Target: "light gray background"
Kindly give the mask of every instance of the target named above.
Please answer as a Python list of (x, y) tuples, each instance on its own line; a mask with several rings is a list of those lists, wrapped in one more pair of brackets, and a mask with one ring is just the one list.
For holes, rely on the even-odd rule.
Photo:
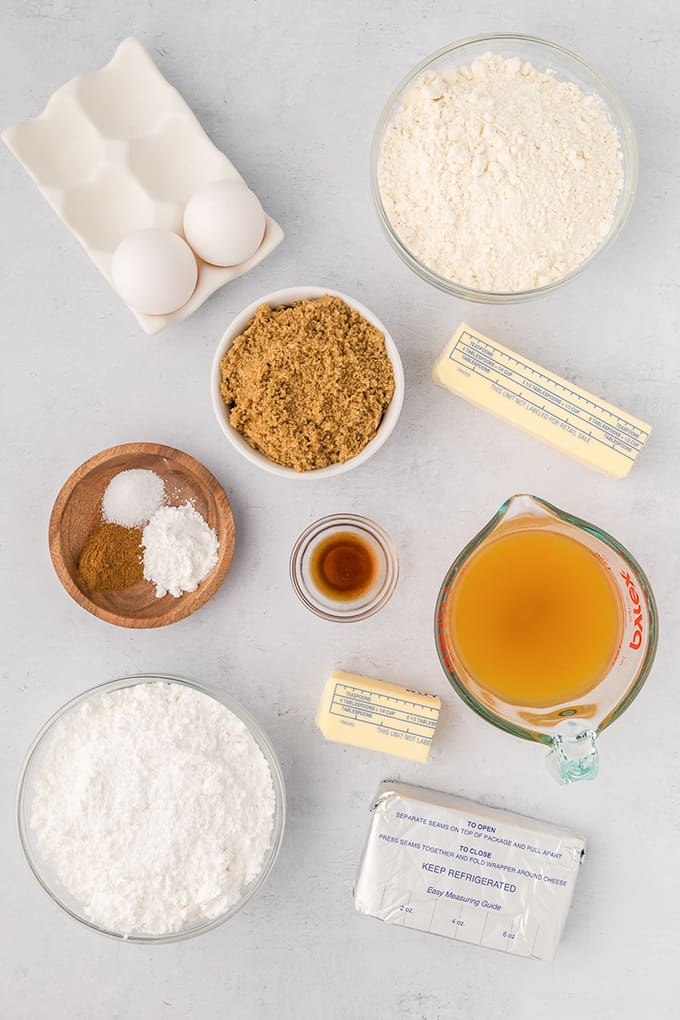
[[(678, 627), (679, 363), (678, 350), (678, 10), (673, 0), (546, 3), (542, 0), (446, 2), (288, 2), (3, 0), (0, 27), (0, 126), (36, 115), (53, 89), (76, 73), (103, 65), (124, 36), (136, 34), (286, 231), (285, 242), (263, 266), (219, 292), (187, 322), (154, 340), (146, 337), (7, 151), (0, 152), (3, 456), (1, 782), (0, 870), (2, 894), (0, 1015), (7, 1020), (213, 1018), (465, 1020), (659, 1017), (677, 1017), (679, 887)], [(289, 790), (289, 824), (279, 863), (263, 893), (235, 921), (194, 942), (152, 949), (115, 944), (81, 929), (47, 900), (22, 861), (14, 830), (14, 788), (22, 757), (36, 730), (65, 700), (91, 685), (120, 675), (155, 670), (179, 673), (234, 694), (260, 719), (279, 751)], [(628, 224), (615, 246), (581, 280), (539, 302), (511, 307), (472, 306), (437, 293), (412, 276), (385, 244), (370, 204), (367, 163), (372, 130), (389, 91), (416, 62), (450, 40), (499, 29), (539, 34), (578, 50), (616, 84), (635, 121), (641, 149), (640, 189)], [(602, 770), (597, 782), (560, 790), (545, 770), (542, 749), (501, 734), (470, 713), (449, 689), (436, 659), (431, 632), (435, 591), (452, 558), (510, 493), (530, 490), (609, 529), (649, 571), (661, 607), (663, 635), (655, 669), (640, 699), (602, 739)], [(520, 960), (371, 921), (352, 911), (351, 890), (375, 787), (388, 774), (481, 799), (583, 830), (590, 846), (558, 958), (553, 965)], [(215, 344), (232, 316), (257, 297), (282, 286), (311, 283), (342, 289), (369, 305), (391, 330), (403, 357), (408, 388), (402, 418), (390, 442), (369, 465), (333, 481), (297, 485), (270, 478), (239, 458), (217, 430), (208, 395), (209, 368)], [(218, 595), (197, 615), (167, 630), (132, 633), (102, 624), (79, 609), (62, 590), (50, 566), (45, 533), (51, 504), (64, 479), (82, 461), (107, 445), (136, 440), (159, 441), (187, 450), (214, 471), (232, 500), (238, 533), (234, 565)], [(461, 318), (654, 424), (654, 435), (628, 480), (611, 482), (432, 386), (433, 359)], [(319, 622), (296, 603), (287, 579), (288, 552), (300, 529), (322, 514), (343, 510), (362, 512), (385, 525), (399, 548), (403, 579), (381, 615), (351, 628)], [(324, 742), (312, 721), (324, 677), (336, 665), (438, 692), (445, 699), (434, 759), (424, 767)]]

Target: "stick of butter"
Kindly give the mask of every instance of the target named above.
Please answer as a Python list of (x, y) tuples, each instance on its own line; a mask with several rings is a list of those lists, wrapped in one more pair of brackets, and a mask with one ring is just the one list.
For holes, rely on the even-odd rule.
[(441, 706), (440, 697), (420, 693), (389, 683), (333, 669), (329, 676), (322, 695), (316, 718), (317, 725), (327, 740), (375, 750), (421, 762), (427, 762)]
[(462, 323), (434, 365), (433, 380), (479, 407), (526, 431), (563, 452), (614, 478), (626, 477), (651, 432), (651, 426), (554, 374), (483, 335)]
[(567, 917), (585, 848), (584, 837), (556, 826), (448, 794), (388, 781), (382, 783), (374, 800), (371, 824), (354, 889), (355, 907), (361, 913), (394, 924), (501, 951), (511, 955), (547, 960), (554, 958)]

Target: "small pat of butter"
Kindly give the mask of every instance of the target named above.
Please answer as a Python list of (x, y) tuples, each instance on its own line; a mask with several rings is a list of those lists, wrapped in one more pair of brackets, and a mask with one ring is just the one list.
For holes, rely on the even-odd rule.
[(499, 344), (463, 323), (459, 327), (436, 362), (433, 371), (434, 381), (470, 402), (613, 478), (621, 478), (627, 475), (651, 432), (651, 426)]
[(317, 725), (327, 740), (384, 752), (421, 762), (427, 762), (441, 706), (439, 697), (409, 690), (393, 684), (333, 669), (323, 691), (316, 718)]

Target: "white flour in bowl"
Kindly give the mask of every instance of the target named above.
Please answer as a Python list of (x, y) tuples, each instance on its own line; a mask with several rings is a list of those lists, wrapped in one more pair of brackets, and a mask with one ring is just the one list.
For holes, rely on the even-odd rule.
[(609, 232), (623, 183), (622, 158), (618, 135), (599, 97), (582, 93), (575, 84), (556, 80), (551, 74), (539, 72), (529, 64), (487, 53), (468, 66), (425, 75), (414, 83), (384, 135), (378, 169), (379, 190), (386, 216), (405, 245), (418, 260), (444, 277), (475, 290), (507, 293), (533, 289), (560, 280), (589, 256)]
[(158, 680), (92, 696), (57, 722), (36, 780), (30, 820), (40, 853), (65, 889), (83, 905), (85, 916), (96, 923), (119, 933), (168, 934), (191, 924), (217, 917), (239, 900), (246, 886), (260, 873), (272, 836), (276, 797), (269, 765), (250, 731), (233, 713), (215, 699), (184, 685)]

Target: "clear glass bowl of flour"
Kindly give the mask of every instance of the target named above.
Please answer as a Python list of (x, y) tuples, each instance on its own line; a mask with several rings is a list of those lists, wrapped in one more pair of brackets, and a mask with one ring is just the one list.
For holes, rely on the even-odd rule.
[[(173, 943), (191, 938), (216, 928), (234, 916), (258, 893), (267, 880), (280, 851), (286, 821), (286, 800), (283, 776), (277, 756), (269, 739), (259, 725), (241, 705), (229, 696), (208, 689), (200, 685), (177, 677), (164, 675), (139, 675), (114, 680), (97, 686), (70, 700), (46, 722), (31, 744), (23, 764), (19, 780), (17, 798), (17, 819), (19, 839), (27, 862), (36, 879), (51, 899), (70, 916), (90, 929), (118, 940), (144, 944)], [(30, 823), (35, 778), (49, 746), (56, 724), (69, 713), (79, 708), (88, 700), (99, 695), (140, 684), (155, 683), (159, 681), (182, 685), (216, 700), (244, 723), (264, 756), (271, 774), (275, 798), (275, 807), (270, 845), (258, 874), (244, 889), (239, 900), (217, 917), (191, 924), (177, 931), (161, 935), (127, 934), (98, 925), (86, 916), (82, 904), (63, 887), (53, 870), (43, 859)]]
[[(374, 135), (371, 153), (371, 188), (378, 216), (391, 246), (411, 270), (424, 280), (440, 290), (452, 295), (476, 302), (495, 303), (520, 302), (549, 293), (581, 275), (614, 240), (622, 229), (630, 212), (636, 191), (638, 175), (638, 149), (632, 122), (620, 98), (608, 81), (583, 59), (562, 46), (534, 37), (515, 34), (489, 34), (469, 38), (447, 46), (423, 60), (400, 83), (390, 97), (379, 119)], [(389, 219), (379, 188), (379, 163), (386, 133), (412, 87), (424, 75), (467, 66), (487, 53), (527, 62), (540, 72), (551, 71), (558, 81), (574, 83), (585, 94), (599, 97), (609, 119), (617, 131), (622, 155), (623, 184), (617, 199), (612, 221), (608, 231), (591, 253), (569, 272), (556, 281), (530, 289), (505, 292), (477, 290), (442, 275), (417, 258), (401, 238)]]

